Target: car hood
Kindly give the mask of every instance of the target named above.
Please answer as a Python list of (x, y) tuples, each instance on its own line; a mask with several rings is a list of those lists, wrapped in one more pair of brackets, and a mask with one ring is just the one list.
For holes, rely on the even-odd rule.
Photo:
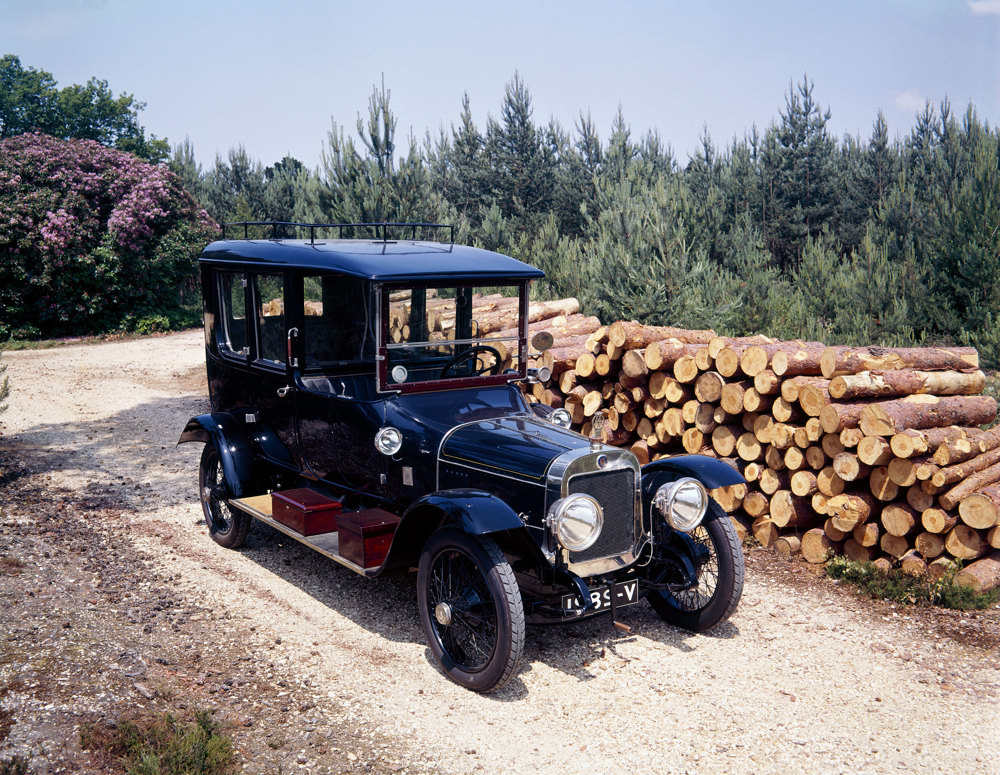
[(550, 463), (564, 452), (589, 446), (589, 440), (578, 434), (529, 415), (519, 415), (471, 422), (457, 426), (447, 433), (441, 445), (439, 456), (440, 463), (480, 469), (499, 475), (543, 484)]

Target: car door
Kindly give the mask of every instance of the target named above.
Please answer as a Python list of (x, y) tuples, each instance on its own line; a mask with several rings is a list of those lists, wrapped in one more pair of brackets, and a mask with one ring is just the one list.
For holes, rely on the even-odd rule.
[(385, 458), (374, 448), (374, 437), (380, 426), (385, 407), (375, 385), (375, 348), (370, 285), (362, 279), (329, 273), (305, 274), (296, 280), (295, 297), (301, 300), (295, 314), (300, 323), (294, 343), (297, 362), (295, 400), (299, 453), (305, 469), (316, 478), (355, 490), (380, 493), (384, 490)]
[(259, 433), (258, 440), (265, 456), (274, 462), (295, 468), (302, 468), (295, 429), (295, 403), (293, 395), (291, 368), (287, 358), (289, 322), (286, 312), (286, 281), (284, 273), (251, 273), (249, 281), (249, 309), (253, 311), (251, 354), (252, 379), (245, 382), (248, 404), (256, 410)]

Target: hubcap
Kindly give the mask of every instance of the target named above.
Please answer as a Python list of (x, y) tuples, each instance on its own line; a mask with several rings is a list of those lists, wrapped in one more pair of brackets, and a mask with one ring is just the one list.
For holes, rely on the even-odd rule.
[(444, 626), (449, 626), (452, 621), (452, 608), (448, 603), (440, 602), (435, 606), (435, 617), (438, 623)]

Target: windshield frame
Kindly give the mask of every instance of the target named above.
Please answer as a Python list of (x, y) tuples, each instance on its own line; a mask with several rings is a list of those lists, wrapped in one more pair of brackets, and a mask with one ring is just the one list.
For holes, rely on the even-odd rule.
[[(461, 276), (444, 280), (389, 283), (375, 283), (376, 305), (379, 318), (377, 322), (377, 390), (381, 393), (412, 393), (448, 389), (458, 389), (479, 386), (501, 385), (525, 379), (527, 375), (527, 335), (530, 280), (512, 280), (496, 279), (485, 281), (481, 278), (466, 278)], [(491, 286), (517, 287), (518, 291), (518, 319), (517, 366), (516, 370), (494, 375), (488, 374), (422, 381), (408, 384), (390, 383), (388, 374), (389, 352), (390, 294), (395, 291), (448, 287), (483, 287), (487, 283)], [(488, 343), (489, 335), (475, 340)]]

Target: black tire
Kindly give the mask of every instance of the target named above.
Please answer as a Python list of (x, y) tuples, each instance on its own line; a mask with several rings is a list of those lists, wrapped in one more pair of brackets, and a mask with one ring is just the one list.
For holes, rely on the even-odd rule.
[(422, 550), (418, 572), (418, 604), (421, 622), (432, 653), (450, 679), (467, 688), (480, 692), (492, 691), (505, 685), (516, 672), (524, 649), (525, 627), (523, 603), (512, 569), (496, 543), (491, 538), (471, 536), (455, 528), (444, 528), (433, 534)]
[(199, 472), (199, 495), (205, 518), (212, 539), (225, 548), (236, 548), (244, 544), (252, 519), (248, 514), (232, 508), (227, 502), (227, 491), (224, 472), (216, 448), (211, 444), (206, 444), (201, 457)]
[(658, 615), (670, 624), (696, 632), (707, 631), (725, 622), (735, 610), (741, 597), (745, 572), (743, 555), (738, 537), (728, 516), (714, 501), (710, 501), (704, 521), (688, 535), (707, 550), (707, 555), (696, 567), (698, 574), (698, 587), (676, 593), (665, 591), (651, 591), (647, 597), (651, 605)]

